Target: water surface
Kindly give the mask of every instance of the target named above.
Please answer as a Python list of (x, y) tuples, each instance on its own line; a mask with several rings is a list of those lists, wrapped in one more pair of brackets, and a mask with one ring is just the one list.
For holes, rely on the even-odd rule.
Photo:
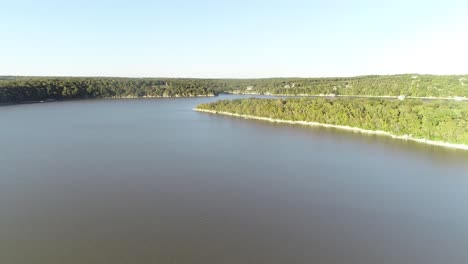
[(200, 103), (226, 98), (243, 97), (224, 95), (220, 98), (93, 100), (0, 107), (0, 263), (45, 263), (49, 264), (116, 263), (227, 263), (370, 263), (466, 263), (468, 258), (468, 152), (459, 151), (331, 129), (285, 125), (195, 112), (191, 109)]

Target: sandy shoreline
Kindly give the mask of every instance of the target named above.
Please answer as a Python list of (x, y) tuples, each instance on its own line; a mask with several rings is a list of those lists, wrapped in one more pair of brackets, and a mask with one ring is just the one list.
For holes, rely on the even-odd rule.
[(387, 136), (395, 139), (406, 140), (422, 143), (430, 145), (438, 146), (455, 149), (468, 150), (468, 145), (462, 144), (457, 144), (445, 142), (416, 138), (407, 135), (401, 136), (395, 135), (388, 132), (382, 131), (367, 130), (355, 127), (346, 126), (338, 125), (324, 124), (315, 122), (299, 121), (294, 121), (278, 119), (274, 119), (265, 117), (261, 117), (249, 115), (241, 115), (233, 113), (227, 112), (210, 110), (194, 108), (193, 110), (200, 112), (204, 112), (214, 114), (218, 114), (237, 117), (241, 117), (247, 119), (251, 119), (260, 120), (278, 123), (295, 124), (310, 126), (316, 126), (329, 128), (333, 128), (368, 134)]

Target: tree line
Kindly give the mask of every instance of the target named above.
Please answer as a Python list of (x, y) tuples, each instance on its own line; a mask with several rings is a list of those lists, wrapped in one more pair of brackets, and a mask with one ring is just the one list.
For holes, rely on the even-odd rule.
[(0, 76), (0, 102), (18, 102), (51, 99), (96, 98), (111, 97), (160, 97), (214, 95), (224, 92), (300, 95), (304, 94), (311, 95), (329, 94), (342, 95), (393, 96), (448, 97), (468, 97), (468, 75), (447, 75), (443, 76), (431, 75), (406, 75), (376, 76), (366, 76), (339, 78), (279, 78), (257, 79), (182, 79), (160, 78), (108, 78), (98, 77), (94, 78), (74, 77), (28, 77)]
[(218, 84), (209, 80), (187, 79), (155, 79), (133, 78), (75, 78), (25, 77), (11, 78), (0, 79), (0, 102), (13, 102), (17, 103), (27, 101), (35, 101), (51, 99), (63, 100), (66, 99), (89, 98), (108, 98), (131, 97), (163, 97), (186, 96), (203, 96), (216, 95)]
[(224, 100), (196, 106), (200, 109), (219, 111), (277, 119), (314, 122), (326, 124), (350, 126), (370, 130), (379, 130), (389, 132), (396, 135), (410, 135), (417, 138), (423, 138), (431, 140), (462, 144), (468, 144), (468, 103), (464, 102), (434, 101), (425, 101), (414, 99), (404, 101), (376, 99), (335, 99), (313, 98), (265, 99), (251, 99)]

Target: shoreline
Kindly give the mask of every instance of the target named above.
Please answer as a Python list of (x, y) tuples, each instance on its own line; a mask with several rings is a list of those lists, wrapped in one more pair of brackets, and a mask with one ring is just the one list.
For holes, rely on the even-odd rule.
[(76, 101), (83, 100), (116, 99), (135, 99), (168, 98), (185, 98), (208, 97), (215, 97), (219, 95), (213, 95), (209, 94), (211, 95), (202, 95), (180, 96), (179, 95), (173, 96), (125, 96), (117, 97), (119, 96), (111, 97), (100, 97), (78, 98), (56, 99), (38, 100), (34, 101), (10, 102), (0, 103), (0, 107), (3, 106), (19, 105), (30, 104), (39, 104), (48, 103), (59, 102)]
[(123, 96), (104, 97), (101, 98), (97, 97), (95, 98), (98, 99), (131, 99), (150, 98), (185, 98), (204, 97), (214, 97), (218, 96), (214, 94), (211, 94), (207, 95), (188, 95), (182, 96), (184, 95), (165, 96)]
[(203, 112), (207, 113), (224, 115), (229, 116), (240, 117), (246, 119), (250, 119), (266, 121), (276, 123), (281, 123), (299, 125), (311, 126), (328, 128), (332, 128), (362, 133), (363, 134), (378, 135), (390, 137), (396, 139), (416, 142), (425, 144), (430, 145), (462, 150), (468, 150), (468, 145), (463, 144), (447, 143), (449, 142), (436, 141), (412, 137), (408, 135), (399, 136), (385, 131), (375, 130), (369, 130), (355, 127), (340, 125), (325, 124), (316, 122), (300, 121), (295, 121), (279, 119), (275, 119), (266, 117), (262, 117), (249, 115), (244, 115), (233, 113), (221, 111), (210, 110), (204, 109), (195, 108), (192, 110), (199, 112)]

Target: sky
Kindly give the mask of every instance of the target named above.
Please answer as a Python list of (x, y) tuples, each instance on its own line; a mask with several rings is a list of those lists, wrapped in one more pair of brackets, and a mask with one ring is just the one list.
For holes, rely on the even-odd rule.
[(57, 76), (99, 76), (233, 78), (296, 77), (320, 77), (410, 73), (433, 74), (468, 74), (468, 0), (394, 0), (390, 1), (342, 0), (310, 1), (298, 0), (240, 0), (232, 1), (210, 0), (172, 0), (168, 1), (152, 0), (102, 0), (65, 1), (61, 0), (0, 0), (0, 75)]

